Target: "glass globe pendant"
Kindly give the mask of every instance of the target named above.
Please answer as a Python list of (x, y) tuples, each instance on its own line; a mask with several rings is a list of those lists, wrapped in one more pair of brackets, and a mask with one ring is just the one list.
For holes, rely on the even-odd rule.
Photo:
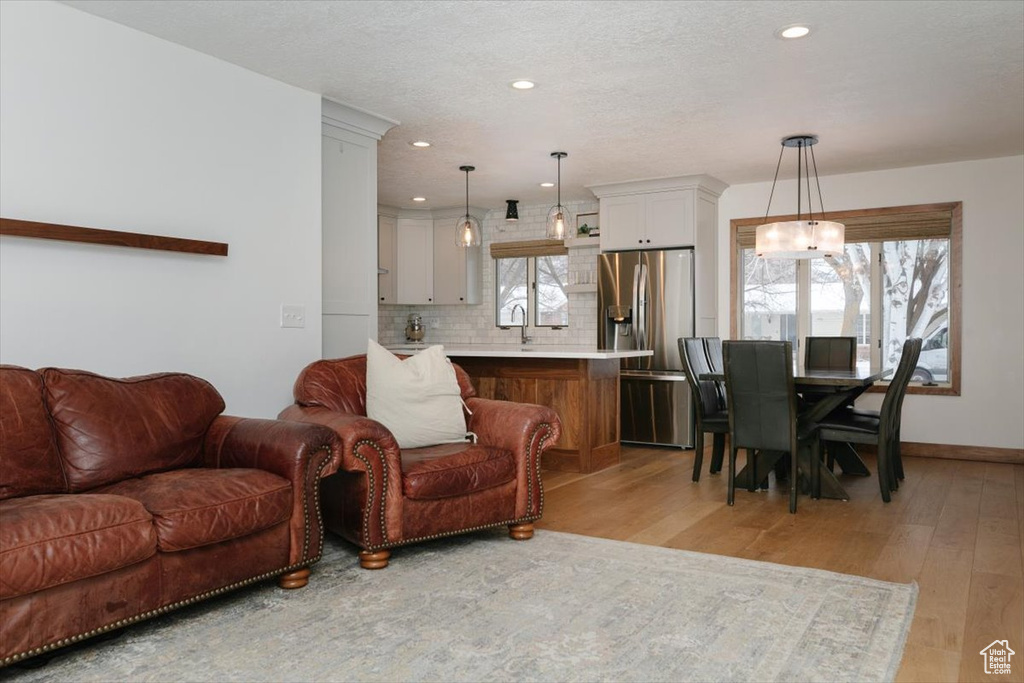
[(466, 173), (466, 213), (456, 221), (456, 226), (455, 237), (457, 246), (465, 248), (480, 246), (481, 242), (481, 232), (478, 220), (469, 213), (469, 173), (475, 170), (474, 166), (465, 165), (458, 168)]
[(573, 236), (572, 228), (573, 220), (571, 212), (561, 204), (560, 195), (560, 167), (561, 159), (567, 157), (567, 152), (552, 152), (550, 156), (557, 159), (558, 166), (557, 191), (557, 204), (549, 210), (546, 226), (546, 239), (561, 240)]

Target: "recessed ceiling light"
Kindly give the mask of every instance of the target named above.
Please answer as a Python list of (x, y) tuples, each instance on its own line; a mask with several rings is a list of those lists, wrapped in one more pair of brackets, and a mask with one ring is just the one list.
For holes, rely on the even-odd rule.
[(810, 33), (810, 28), (804, 25), (795, 24), (780, 28), (776, 33), (777, 37), (785, 39), (793, 39), (805, 37)]
[(526, 90), (531, 89), (535, 87), (535, 83), (532, 81), (524, 79), (519, 79), (511, 83), (511, 87), (515, 89), (522, 90)]
[(412, 201), (417, 202), (424, 202), (428, 199), (424, 197), (414, 197), (413, 196)]
[(555, 186), (555, 184), (551, 182), (544, 182), (540, 183), (540, 186), (546, 188), (550, 188)]
[(429, 142), (420, 140), (421, 141), (415, 141), (410, 144), (415, 147), (422, 148), (430, 147), (432, 145)]

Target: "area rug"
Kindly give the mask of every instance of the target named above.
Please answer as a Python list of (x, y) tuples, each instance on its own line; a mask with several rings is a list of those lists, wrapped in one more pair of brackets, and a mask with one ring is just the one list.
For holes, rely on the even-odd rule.
[(914, 608), (918, 588), (841, 574), (539, 530), (533, 540), (516, 543), (500, 532), (485, 532), (397, 549), (387, 570), (360, 570), (353, 547), (331, 539), (306, 588), (287, 592), (270, 583), (209, 601), (129, 629), (118, 639), (66, 651), (41, 669), (2, 672), (13, 681), (842, 681), (883, 681), (895, 678)]

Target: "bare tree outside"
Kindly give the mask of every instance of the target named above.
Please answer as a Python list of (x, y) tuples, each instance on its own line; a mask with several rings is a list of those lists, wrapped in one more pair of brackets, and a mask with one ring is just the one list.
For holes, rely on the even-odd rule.
[(532, 290), (536, 296), (530, 297), (530, 258), (504, 258), (496, 260), (496, 294), (497, 324), (502, 326), (523, 324), (518, 315), (512, 321), (512, 310), (517, 304), (523, 306), (529, 316), (532, 312), (531, 303), (535, 304), (536, 317), (532, 318), (535, 326), (565, 326), (569, 324), (567, 287), (568, 279), (568, 255), (535, 257), (534, 261), (536, 283)]
[(568, 257), (564, 255), (539, 257), (536, 259), (537, 279), (537, 315), (536, 324), (542, 326), (568, 326), (568, 298), (566, 289), (568, 278)]
[[(885, 242), (882, 249), (883, 307), (883, 367), (893, 367), (898, 364), (904, 340), (909, 337), (919, 337), (926, 339), (949, 325), (949, 239), (926, 239)], [(931, 368), (928, 374), (935, 376), (948, 374), (948, 350), (945, 346), (931, 345), (927, 343), (921, 364)]]
[[(881, 305), (882, 348), (881, 363), (883, 368), (891, 368), (898, 364), (904, 340), (909, 337), (920, 337), (926, 340), (921, 369), (915, 379), (945, 379), (948, 373), (947, 333), (949, 313), (949, 239), (926, 239), (881, 242)], [(810, 307), (811, 328), (805, 334), (855, 336), (860, 340), (858, 357), (867, 364), (870, 350), (867, 337), (871, 312), (875, 304), (871, 299), (871, 269), (873, 246), (867, 243), (847, 243), (843, 254), (810, 261)], [(750, 339), (797, 339), (798, 261), (758, 258), (752, 248), (742, 250), (743, 271), (743, 337)]]
[(513, 307), (518, 304), (529, 310), (527, 258), (503, 258), (496, 260), (496, 300), (498, 325), (512, 325), (511, 315)]

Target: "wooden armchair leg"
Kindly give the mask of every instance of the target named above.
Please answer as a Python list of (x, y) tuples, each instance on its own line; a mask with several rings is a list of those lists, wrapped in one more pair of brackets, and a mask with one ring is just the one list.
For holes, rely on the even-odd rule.
[(307, 585), (311, 571), (307, 568), (303, 568), (282, 575), (278, 577), (278, 583), (280, 588), (287, 589), (294, 589), (301, 588)]
[(388, 566), (391, 552), (388, 550), (380, 550), (373, 552), (363, 550), (359, 552), (359, 556), (361, 567), (365, 569), (382, 569)]
[(533, 537), (534, 533), (534, 525), (531, 523), (526, 523), (522, 524), (509, 525), (509, 534), (512, 539), (519, 540), (527, 540)]

